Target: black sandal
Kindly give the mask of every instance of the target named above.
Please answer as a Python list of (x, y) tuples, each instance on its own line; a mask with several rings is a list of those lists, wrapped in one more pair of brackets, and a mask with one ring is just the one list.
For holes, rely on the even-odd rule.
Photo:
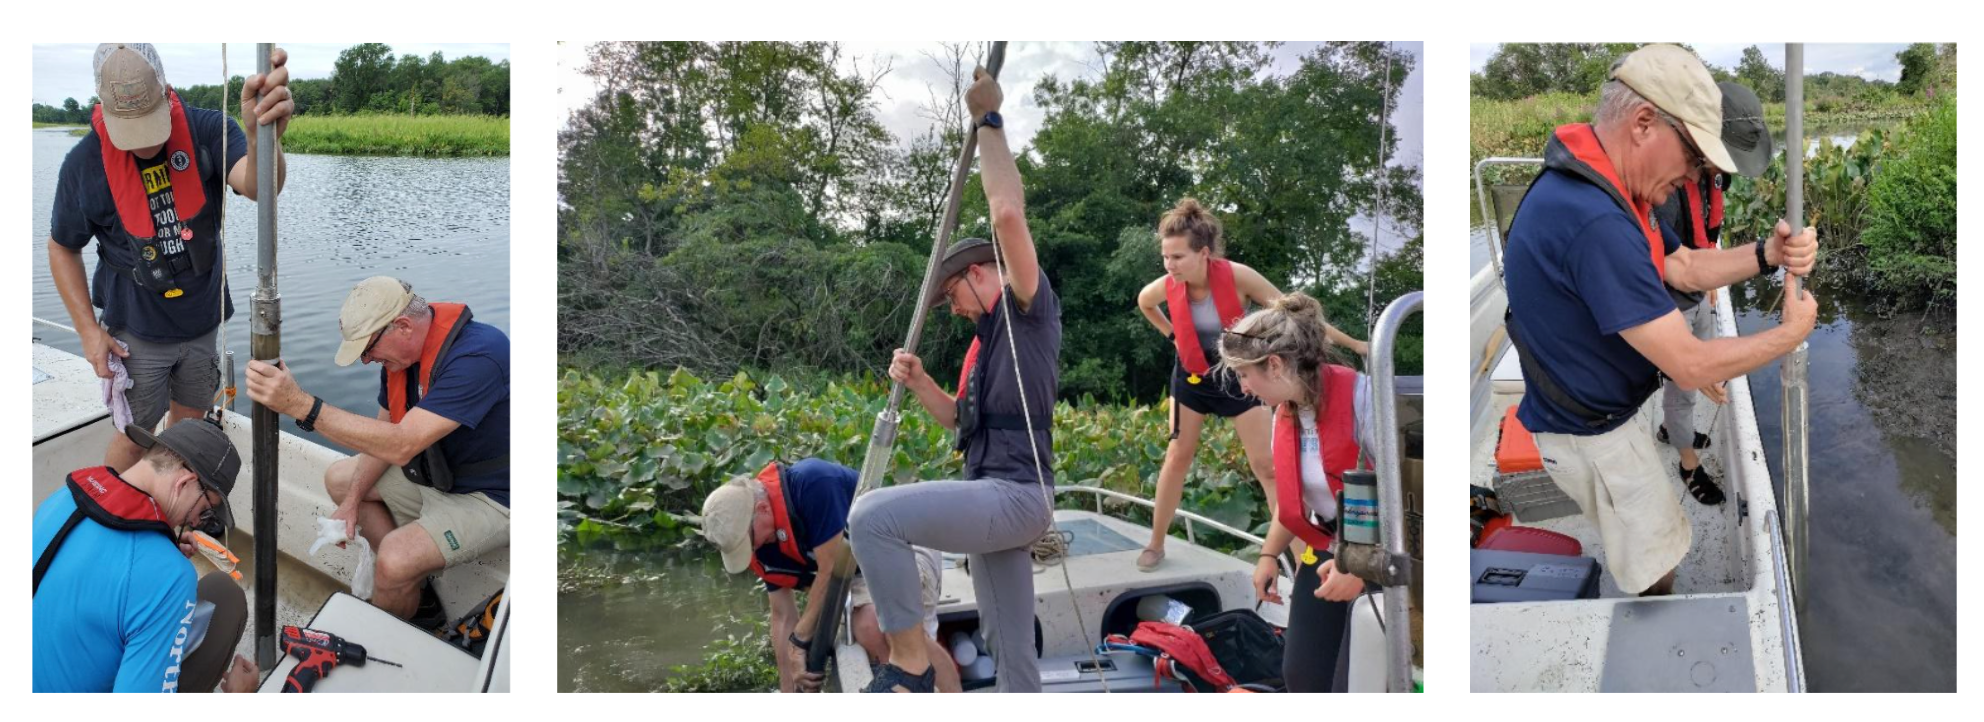
[(1719, 505), (1725, 501), (1725, 495), (1714, 479), (1702, 469), (1703, 468), (1698, 467), (1692, 471), (1684, 468), (1680, 468), (1680, 476), (1688, 491), (1699, 503), (1709, 506)]
[(934, 665), (920, 675), (912, 676), (892, 663), (882, 665), (870, 684), (862, 690), (866, 693), (885, 693), (896, 692), (899, 686), (903, 692), (918, 693), (935, 693)]
[[(1694, 433), (1694, 439), (1692, 443), (1692, 448), (1696, 450), (1703, 450), (1708, 448), (1711, 443), (1711, 438), (1705, 434), (1698, 431)], [(1659, 427), (1658, 436), (1658, 441), (1663, 444), (1670, 444), (1669, 436), (1666, 428), (1664, 424)]]

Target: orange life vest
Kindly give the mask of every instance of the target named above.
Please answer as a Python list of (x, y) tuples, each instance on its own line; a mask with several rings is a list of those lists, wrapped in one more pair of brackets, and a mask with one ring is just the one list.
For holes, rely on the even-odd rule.
[[(1211, 370), (1201, 346), (1190, 308), (1189, 285), (1168, 276), (1165, 280), (1167, 306), (1173, 329), (1173, 339), (1180, 363), (1192, 375), (1189, 380), (1193, 383)], [(1244, 315), (1244, 306), (1235, 285), (1231, 261), (1219, 258), (1210, 258), (1207, 263), (1206, 278), (1210, 294), (1216, 306), (1222, 329), (1229, 328)]]
[[(464, 304), (435, 302), (430, 304), (433, 317), (423, 345), (420, 360), (416, 365), (400, 371), (387, 371), (385, 383), (390, 421), (396, 424), (402, 421), (408, 412), (431, 387), (431, 379), (440, 359), (445, 356), (462, 331), (472, 321), (472, 313)], [(509, 468), (508, 455), (466, 464), (451, 462), (442, 451), (440, 442), (435, 442), (401, 468), (411, 481), (443, 491), (450, 491), (456, 478), (500, 471)]]
[[(1320, 371), (1318, 382), (1321, 397), (1316, 410), (1318, 435), (1322, 464), (1331, 495), (1341, 494), (1342, 489), (1341, 473), (1354, 467), (1360, 454), (1356, 436), (1356, 421), (1354, 403), (1357, 372), (1342, 366), (1324, 364)], [(1278, 521), (1315, 549), (1327, 551), (1333, 538), (1331, 531), (1314, 524), (1302, 498), (1300, 423), (1291, 402), (1283, 404), (1276, 414), (1273, 445)]]
[(1723, 223), (1724, 201), (1723, 192), (1719, 184), (1711, 182), (1709, 186), (1710, 206), (1705, 215), (1701, 207), (1701, 189), (1697, 178), (1686, 181), (1682, 190), (1684, 201), (1684, 210), (1689, 229), (1691, 244), (1698, 249), (1714, 248), (1718, 245), (1721, 227)]
[[(1651, 221), (1651, 206), (1635, 199), (1628, 193), (1599, 142), (1592, 127), (1585, 124), (1567, 124), (1555, 128), (1550, 142), (1546, 146), (1546, 160), (1559, 161), (1550, 165), (1559, 167), (1599, 186), (1633, 217), (1647, 239), (1650, 260), (1659, 276), (1664, 281), (1665, 243)], [(1553, 151), (1567, 152), (1569, 157), (1549, 158)]]
[[(212, 271), (214, 239), (203, 234), (196, 237), (194, 219), (199, 218), (206, 207), (200, 148), (194, 143), (183, 105), (176, 93), (168, 91), (170, 132), (162, 152), (166, 157), (164, 177), (144, 177), (133, 154), (113, 146), (105, 123), (101, 103), (92, 112), (92, 125), (100, 143), (102, 165), (118, 216), (118, 226), (137, 261), (128, 268), (113, 263), (115, 270), (131, 277), (142, 286), (173, 299), (183, 294), (182, 286)], [(150, 207), (148, 191), (169, 186), (172, 192), (174, 217), (160, 219)], [(178, 239), (156, 237), (158, 220), (180, 223), (181, 229)]]
[(766, 465), (755, 477), (766, 489), (774, 524), (774, 541), (770, 544), (780, 554), (793, 562), (794, 568), (766, 567), (754, 548), (750, 564), (751, 571), (764, 581), (777, 587), (791, 589), (809, 583), (817, 567), (805, 550), (800, 549), (800, 522), (793, 513), (789, 491), (785, 483), (785, 467), (775, 461)]

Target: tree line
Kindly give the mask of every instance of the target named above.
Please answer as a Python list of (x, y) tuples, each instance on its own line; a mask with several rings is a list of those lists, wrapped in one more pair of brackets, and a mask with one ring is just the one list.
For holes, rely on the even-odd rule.
[[(319, 114), (389, 113), (431, 115), (456, 114), (508, 115), (510, 111), (510, 61), (493, 62), (482, 56), (464, 56), (448, 61), (440, 50), (425, 56), (412, 53), (396, 56), (388, 44), (364, 42), (341, 51), (329, 79), (293, 79), (289, 85), (298, 115)], [(244, 76), (236, 75), (229, 80), (230, 99), (219, 84), (172, 85), (185, 104), (202, 108), (226, 108), (231, 116), (238, 113), (237, 101)], [(98, 99), (93, 95), (85, 103), (69, 97), (60, 105), (33, 104), (33, 122), (87, 124)]]
[[(1498, 100), (1513, 100), (1548, 93), (1592, 94), (1609, 76), (1611, 65), (1644, 44), (1640, 43), (1511, 43), (1501, 45), (1479, 71), (1470, 75), (1473, 95)], [(1895, 54), (1902, 71), (1899, 81), (1872, 80), (1830, 71), (1806, 76), (1806, 96), (1818, 112), (1869, 106), (1895, 100), (1919, 99), (1955, 89), (1956, 44), (1916, 43)], [(1734, 80), (1752, 89), (1766, 102), (1783, 103), (1785, 86), (1784, 70), (1773, 66), (1757, 45), (1745, 48), (1735, 68), (1729, 69), (1703, 62), (1717, 82)]]
[[(559, 135), (560, 352), (567, 364), (676, 367), (722, 374), (742, 368), (878, 374), (906, 329), (965, 124), (960, 99), (982, 47), (950, 45), (935, 58), (950, 80), (931, 87), (921, 111), (932, 124), (914, 137), (898, 138), (880, 120), (879, 83), (895, 69), (887, 59), (854, 57), (835, 43), (605, 43), (589, 48), (586, 70), (599, 89)], [(1360, 337), (1365, 330), (1367, 215), (1385, 186), (1388, 245), (1412, 239), (1377, 263), (1378, 303), (1420, 287), (1420, 198), (1417, 166), (1377, 167), (1396, 147), (1395, 132), (1380, 147), (1379, 120), (1413, 67), (1412, 55), (1377, 43), (1329, 43), (1309, 52), (1290, 73), (1272, 72), (1273, 43), (1097, 43), (1093, 77), (1045, 77), (1031, 94), (1046, 119), (1018, 161), (1025, 181), (1030, 229), (1064, 309), (1063, 398), (1148, 399), (1162, 396), (1173, 353), (1134, 309), (1136, 290), (1162, 273), (1154, 230), (1160, 215), (1188, 194), (1208, 203), (1225, 225), (1229, 257), (1257, 268), (1286, 291), (1305, 290), (1323, 299), (1334, 323)], [(921, 350), (931, 369), (956, 369), (970, 329), (939, 317), (930, 324)], [(988, 235), (985, 199), (975, 175), (968, 185), (957, 237)], [(1401, 371), (1418, 372), (1417, 335), (1402, 342)]]

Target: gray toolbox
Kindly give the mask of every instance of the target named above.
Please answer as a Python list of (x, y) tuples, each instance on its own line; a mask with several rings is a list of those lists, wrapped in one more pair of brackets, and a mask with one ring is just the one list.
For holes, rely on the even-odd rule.
[(1493, 550), (1471, 549), (1472, 603), (1479, 603), (1594, 599), (1598, 597), (1601, 570), (1597, 560), (1587, 557)]
[[(1153, 659), (1133, 652), (1118, 651), (1092, 656), (1086, 654), (1040, 659), (1039, 666), (1043, 693), (1075, 693), (1104, 692), (1103, 681), (1107, 680), (1108, 692), (1182, 692), (1181, 684), (1175, 679), (1157, 679)], [(1101, 664), (1101, 672), (1097, 671), (1097, 662)]]

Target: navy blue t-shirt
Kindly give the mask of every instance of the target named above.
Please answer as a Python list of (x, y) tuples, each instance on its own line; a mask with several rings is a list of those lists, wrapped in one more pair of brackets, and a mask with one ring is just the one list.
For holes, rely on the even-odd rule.
[[(1527, 193), (1510, 229), (1504, 272), (1509, 304), (1525, 344), (1534, 352), (1533, 360), (1577, 401), (1598, 412), (1627, 412), (1602, 428), (1592, 428), (1536, 390), (1524, 395), (1517, 417), (1531, 432), (1593, 435), (1614, 429), (1630, 417), (1636, 394), (1657, 371), (1619, 332), (1656, 320), (1677, 308), (1650, 260), (1646, 238), (1636, 221), (1603, 189), (1562, 171), (1546, 170)], [(1667, 254), (1678, 251), (1677, 235), (1662, 229)]]
[[(175, 343), (193, 340), (215, 329), (222, 322), (222, 303), (229, 318), (233, 311), (231, 297), (222, 286), (222, 273), (211, 271), (171, 300), (138, 285), (136, 281), (115, 271), (112, 266), (131, 267), (137, 262), (136, 251), (112, 232), (121, 226), (104, 168), (101, 142), (94, 129), (80, 139), (65, 158), (58, 177), (50, 233), (55, 242), (80, 252), (94, 237), (98, 242), (99, 262), (90, 281), (92, 304), (102, 310), (102, 324), (127, 331), (141, 339), (157, 343)], [(185, 112), (194, 144), (198, 147), (206, 202), (199, 216), (185, 219), (197, 239), (216, 242), (224, 195), (226, 170), (246, 155), (246, 137), (235, 122), (218, 111), (186, 107)], [(213, 162), (221, 153), (223, 127), (227, 135), (227, 163)], [(213, 271), (218, 271), (223, 261), (217, 248), (213, 255)], [(135, 159), (138, 167), (148, 165), (144, 159)]]
[[(461, 424), (438, 442), (444, 455), (456, 466), (494, 459), (510, 453), (509, 344), (506, 335), (495, 327), (471, 320), (457, 336), (447, 354), (438, 359), (427, 389), (414, 406)], [(455, 477), (452, 493), (482, 492), (505, 507), (509, 506), (510, 473), (507, 468), (496, 472)], [(386, 391), (387, 373), (381, 368), (380, 407), (388, 406)]]
[[(796, 517), (799, 538), (795, 540), (806, 558), (798, 560), (790, 559), (780, 552), (776, 541), (753, 550), (759, 561), (768, 571), (791, 573), (799, 577), (799, 586), (810, 586), (819, 567), (811, 551), (843, 533), (858, 483), (858, 471), (845, 466), (816, 458), (807, 458), (791, 465), (785, 475), (786, 494), (791, 500), (790, 516)], [(767, 593), (785, 588), (767, 581), (765, 585)]]

